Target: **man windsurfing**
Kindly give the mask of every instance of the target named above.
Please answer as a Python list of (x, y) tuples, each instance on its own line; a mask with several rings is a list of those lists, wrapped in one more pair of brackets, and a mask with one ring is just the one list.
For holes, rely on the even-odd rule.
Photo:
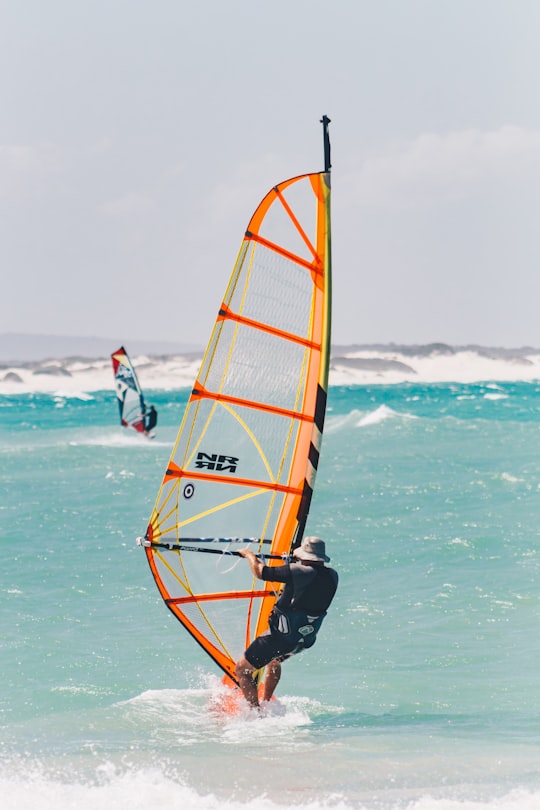
[(254, 575), (260, 580), (286, 584), (270, 616), (268, 630), (256, 638), (246, 650), (243, 657), (236, 663), (236, 674), (239, 685), (248, 703), (255, 708), (259, 706), (257, 686), (253, 676), (257, 670), (268, 666), (261, 700), (269, 702), (281, 677), (281, 663), (288, 658), (312, 646), (337, 589), (338, 575), (334, 569), (324, 564), (331, 560), (326, 554), (324, 541), (317, 537), (310, 536), (303, 539), (301, 545), (293, 551), (294, 562), (278, 566), (266, 566), (250, 549), (243, 549), (237, 552), (247, 560)]

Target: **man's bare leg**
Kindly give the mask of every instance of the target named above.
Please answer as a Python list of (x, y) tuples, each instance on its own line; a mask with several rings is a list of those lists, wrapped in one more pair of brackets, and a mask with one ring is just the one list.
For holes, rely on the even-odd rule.
[(265, 701), (269, 701), (272, 697), (281, 677), (281, 665), (279, 661), (274, 660), (267, 666), (263, 689), (262, 700)]
[(239, 685), (246, 700), (251, 707), (258, 707), (259, 703), (257, 691), (257, 685), (253, 679), (253, 673), (255, 672), (255, 668), (243, 657), (237, 662), (235, 670)]

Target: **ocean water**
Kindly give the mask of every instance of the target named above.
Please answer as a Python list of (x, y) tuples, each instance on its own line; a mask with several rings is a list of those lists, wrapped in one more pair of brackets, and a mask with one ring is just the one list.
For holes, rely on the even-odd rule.
[(0, 397), (0, 594), (2, 625), (0, 640), (0, 805), (3, 810), (120, 810), (326, 808), (380, 810), (532, 810), (540, 807), (540, 385), (536, 382), (410, 385), (331, 387), (323, 451), (307, 532), (323, 535), (340, 577), (340, 588), (315, 648), (284, 664), (277, 705), (267, 717), (215, 715), (210, 707), (220, 679), (211, 662), (164, 607), (136, 538), (144, 531), (187, 398), (187, 391), (147, 391), (160, 413), (156, 437), (151, 443), (120, 429), (113, 391), (74, 395), (32, 394)]

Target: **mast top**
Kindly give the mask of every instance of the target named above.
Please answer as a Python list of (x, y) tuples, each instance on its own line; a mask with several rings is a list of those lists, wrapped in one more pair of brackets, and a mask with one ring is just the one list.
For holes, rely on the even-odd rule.
[(328, 130), (328, 126), (331, 121), (326, 115), (323, 115), (320, 121), (323, 125), (324, 158), (324, 171), (329, 172), (331, 168), (330, 147), (330, 142)]

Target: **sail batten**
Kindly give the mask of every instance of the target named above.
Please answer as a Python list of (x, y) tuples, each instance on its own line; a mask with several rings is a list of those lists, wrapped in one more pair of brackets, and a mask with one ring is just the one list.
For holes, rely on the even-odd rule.
[(310, 414), (306, 414), (302, 412), (281, 408), (256, 401), (252, 401), (242, 398), (230, 396), (217, 392), (209, 391), (200, 386), (196, 385), (192, 392), (193, 399), (201, 398), (211, 399), (220, 402), (239, 405), (257, 410), (264, 411), (289, 418), (306, 421), (314, 421), (314, 417)]
[(173, 604), (177, 605), (182, 604), (187, 604), (191, 602), (201, 603), (202, 602), (233, 599), (251, 599), (257, 597), (263, 598), (267, 596), (268, 590), (261, 590), (257, 591), (241, 592), (240, 591), (221, 594), (199, 594), (186, 597), (178, 597), (165, 600), (167, 604)]
[(165, 472), (143, 543), (150, 567), (164, 603), (230, 679), (235, 680), (234, 664), (255, 635), (263, 630), (277, 595), (274, 586), (255, 587), (251, 572), (231, 546), (223, 549), (228, 537), (236, 549), (250, 547), (271, 566), (284, 558), (300, 542), (307, 520), (319, 460), (326, 405), (330, 331), (330, 182), (328, 170), (302, 175), (278, 184), (264, 197), (249, 222)]
[(224, 476), (205, 473), (200, 473), (192, 471), (179, 469), (172, 472), (168, 471), (167, 476), (169, 478), (175, 477), (180, 479), (187, 478), (203, 481), (208, 481), (233, 486), (252, 487), (260, 491), (274, 490), (277, 492), (288, 492), (297, 494), (300, 490), (298, 488), (272, 481), (263, 481), (251, 479), (237, 478), (232, 479)]
[(320, 258), (315, 247), (311, 242), (291, 208), (282, 193), (278, 189), (277, 193), (281, 203), (284, 207), (288, 215), (298, 231), (308, 248), (313, 257), (316, 268)]
[[(313, 262), (308, 261), (297, 255), (292, 253), (259, 235), (246, 231), (246, 240), (256, 242), (274, 252), (286, 258), (291, 261), (296, 263), (315, 273), (322, 273), (322, 269), (318, 263), (316, 256)], [(311, 245), (307, 242), (307, 243), (311, 250)]]
[(264, 323), (256, 321), (233, 312), (224, 305), (222, 305), (217, 318), (223, 320), (227, 319), (263, 332), (266, 332), (279, 338), (293, 342), (315, 350), (320, 350), (321, 347), (319, 343), (315, 343), (299, 335), (272, 327)]

